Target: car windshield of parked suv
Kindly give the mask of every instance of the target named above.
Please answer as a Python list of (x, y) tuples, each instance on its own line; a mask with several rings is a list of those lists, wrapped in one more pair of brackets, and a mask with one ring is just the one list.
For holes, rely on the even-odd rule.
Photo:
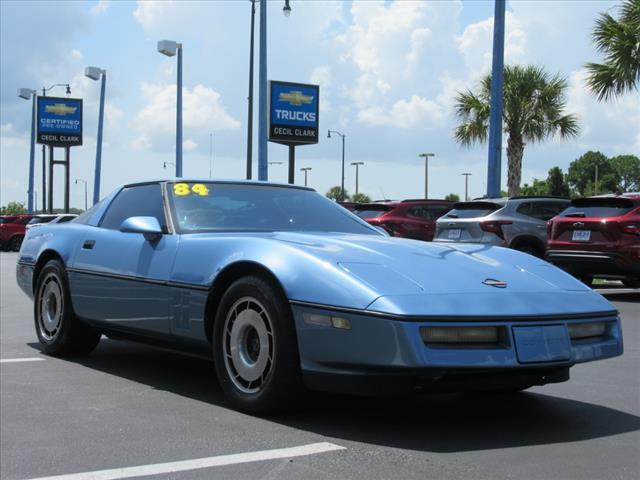
[(489, 202), (466, 202), (455, 204), (453, 209), (448, 212), (443, 218), (477, 218), (486, 216), (503, 207), (503, 205)]
[(0, 218), (0, 224), (3, 224), (14, 223), (16, 219), (15, 217), (13, 218)]
[(29, 225), (47, 223), (51, 222), (51, 221), (57, 217), (54, 216), (49, 216), (45, 217), (34, 217), (29, 220), (27, 224)]
[(634, 208), (634, 204), (631, 200), (623, 198), (598, 198), (590, 199), (577, 199), (573, 201), (571, 206), (560, 214), (564, 217), (609, 218), (624, 215), (629, 212)]
[(304, 189), (264, 185), (180, 182), (168, 184), (167, 188), (173, 212), (175, 223), (181, 233), (191, 233), (211, 231), (300, 231), (333, 232), (377, 235), (381, 234), (353, 215), (338, 204), (313, 191)]
[(392, 210), (394, 207), (383, 205), (370, 206), (356, 207), (354, 213), (361, 218), (365, 219), (374, 218), (384, 214)]

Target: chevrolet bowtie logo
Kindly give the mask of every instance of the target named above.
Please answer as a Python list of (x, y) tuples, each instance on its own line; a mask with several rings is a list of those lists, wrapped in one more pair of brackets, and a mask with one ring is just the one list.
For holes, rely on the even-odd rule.
[(68, 114), (73, 114), (77, 111), (77, 107), (70, 107), (65, 104), (61, 103), (55, 103), (57, 104), (49, 105), (45, 106), (45, 112), (52, 113), (59, 115), (64, 116)]
[(290, 105), (299, 106), (303, 104), (310, 104), (313, 100), (314, 96), (305, 95), (300, 91), (291, 91), (287, 93), (280, 93), (279, 97), (279, 101), (288, 102)]

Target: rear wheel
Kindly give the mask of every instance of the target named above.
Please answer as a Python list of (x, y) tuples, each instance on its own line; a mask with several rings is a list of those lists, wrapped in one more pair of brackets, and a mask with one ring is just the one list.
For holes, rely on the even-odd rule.
[(283, 409), (290, 405), (299, 397), (302, 387), (295, 328), (290, 308), (280, 291), (269, 282), (257, 276), (246, 276), (232, 284), (222, 298), (214, 326), (214, 352), (217, 375), (222, 389), (235, 408), (253, 413), (262, 413)]
[(9, 250), (17, 252), (20, 250), (22, 242), (24, 237), (21, 235), (17, 235), (19, 236), (15, 236), (10, 240), (9, 249)]
[(63, 264), (58, 260), (53, 259), (46, 263), (39, 274), (34, 299), (34, 316), (36, 333), (45, 353), (55, 356), (85, 355), (91, 352), (97, 345), (100, 339), (100, 333), (94, 330), (77, 318), (73, 311), (68, 283)]

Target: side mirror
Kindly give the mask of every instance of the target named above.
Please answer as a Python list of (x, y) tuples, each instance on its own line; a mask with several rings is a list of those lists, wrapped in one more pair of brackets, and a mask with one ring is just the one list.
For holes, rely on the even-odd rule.
[(138, 233), (143, 234), (145, 238), (149, 241), (155, 240), (161, 236), (163, 232), (158, 220), (154, 217), (144, 216), (138, 216), (136, 217), (129, 217), (121, 224), (120, 231), (124, 233)]

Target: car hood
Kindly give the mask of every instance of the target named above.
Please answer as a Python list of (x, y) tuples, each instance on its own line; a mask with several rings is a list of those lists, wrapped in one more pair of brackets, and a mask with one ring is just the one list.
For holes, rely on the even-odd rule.
[[(589, 291), (588, 287), (567, 274), (540, 259), (513, 250), (478, 244), (442, 244), (434, 242), (425, 242), (381, 236), (329, 235), (324, 236), (285, 233), (276, 235), (275, 240), (292, 245), (306, 253), (335, 264), (361, 281), (371, 286), (382, 295), (409, 293), (476, 293), (489, 292), (498, 289), (514, 292), (545, 292), (561, 290), (570, 291)], [(505, 287), (500, 283), (495, 287), (496, 282), (506, 282)]]
[(541, 259), (509, 249), (478, 244), (443, 244), (380, 236), (346, 235), (308, 235), (295, 233), (279, 233), (273, 237), (276, 241), (293, 246), (301, 252), (326, 262), (327, 266), (345, 272), (377, 296), (365, 309), (402, 315), (486, 315), (490, 316), (515, 315), (578, 314), (585, 312), (610, 312), (616, 309), (602, 297), (571, 276)]

